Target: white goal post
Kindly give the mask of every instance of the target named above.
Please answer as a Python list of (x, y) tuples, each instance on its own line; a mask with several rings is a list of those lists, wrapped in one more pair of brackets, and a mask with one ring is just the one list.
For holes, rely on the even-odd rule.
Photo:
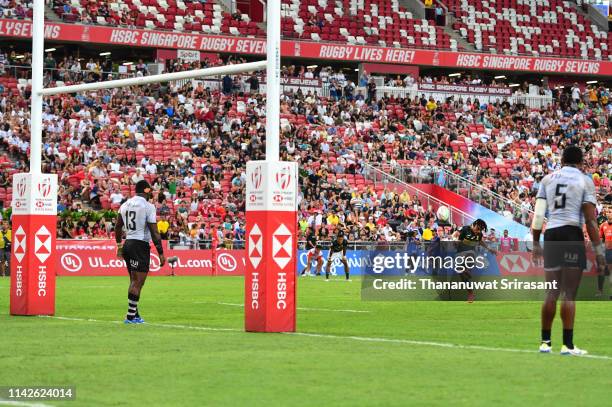
[(30, 162), (30, 173), (41, 174), (42, 166), (42, 111), (43, 97), (54, 95), (142, 85), (185, 79), (190, 79), (229, 74), (236, 74), (267, 69), (266, 140), (266, 161), (279, 161), (280, 93), (280, 0), (268, 0), (267, 15), (267, 60), (254, 62), (148, 76), (49, 88), (43, 88), (44, 36), (44, 0), (33, 0), (32, 42), (32, 75)]

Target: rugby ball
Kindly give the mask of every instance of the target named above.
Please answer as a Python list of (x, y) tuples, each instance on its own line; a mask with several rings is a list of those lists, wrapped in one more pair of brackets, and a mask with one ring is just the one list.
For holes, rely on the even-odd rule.
[(449, 220), (450, 216), (450, 209), (446, 206), (440, 206), (437, 210), (436, 215), (438, 220), (442, 222), (446, 222)]

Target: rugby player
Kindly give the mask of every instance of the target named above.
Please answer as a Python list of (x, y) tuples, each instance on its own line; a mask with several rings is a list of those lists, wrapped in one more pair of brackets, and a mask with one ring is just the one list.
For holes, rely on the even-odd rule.
[[(575, 299), (583, 271), (586, 267), (586, 253), (583, 230), (583, 226), (586, 222), (587, 232), (595, 251), (599, 273), (605, 272), (605, 249), (600, 239), (596, 216), (596, 201), (595, 188), (592, 179), (581, 171), (583, 160), (583, 151), (576, 146), (568, 146), (563, 152), (561, 169), (543, 178), (537, 196), (534, 218), (532, 224), (533, 246), (533, 259), (536, 264), (544, 256), (544, 269), (547, 281), (557, 281), (557, 289), (549, 290), (541, 310), (541, 335), (540, 352), (549, 354), (552, 350), (551, 331), (556, 311), (557, 300), (562, 294), (561, 317), (563, 328), (563, 343), (560, 353), (565, 355), (585, 356), (586, 351), (575, 346), (573, 340), (575, 312)], [(546, 215), (547, 223), (544, 235), (544, 250), (540, 244), (540, 237)]]
[[(135, 187), (135, 196), (121, 205), (115, 228), (115, 235), (117, 246), (117, 256), (125, 260), (130, 279), (128, 294), (128, 310), (124, 323), (129, 324), (139, 324), (144, 322), (138, 311), (138, 304), (143, 286), (150, 268), (150, 241), (153, 240), (160, 259), (160, 267), (165, 264), (162, 242), (156, 223), (156, 207), (148, 201), (151, 197), (151, 187), (146, 180), (140, 180)], [(125, 228), (126, 240), (122, 245), (123, 232)]]
[[(483, 239), (483, 233), (487, 231), (488, 229), (486, 222), (481, 219), (477, 219), (470, 225), (466, 225), (454, 233), (453, 238), (458, 241), (457, 248), (457, 256), (476, 256), (476, 248), (480, 246), (494, 254), (497, 254), (497, 251), (488, 246)], [(466, 270), (458, 274), (463, 281), (468, 282), (472, 280), (471, 270)], [(467, 293), (467, 302), (470, 303), (474, 302), (475, 298), (474, 290), (468, 288)]]
[(346, 254), (348, 243), (344, 235), (344, 230), (339, 230), (335, 238), (332, 243), (327, 261), (326, 270), (326, 281), (330, 281), (329, 280), (330, 271), (332, 262), (336, 259), (340, 259), (341, 263), (343, 264), (346, 278), (346, 281), (350, 281), (348, 261), (347, 262)]
[(609, 275), (609, 264), (612, 263), (612, 206), (609, 206), (604, 210), (605, 216), (599, 227), (600, 237), (603, 242), (604, 242), (606, 251), (606, 261), (605, 276), (603, 274), (598, 275), (598, 294), (601, 295), (603, 294), (603, 287), (606, 274)]

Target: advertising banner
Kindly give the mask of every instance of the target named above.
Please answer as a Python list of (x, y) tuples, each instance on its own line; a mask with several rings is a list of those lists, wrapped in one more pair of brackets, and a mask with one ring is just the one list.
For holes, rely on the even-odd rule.
[(297, 191), (298, 163), (281, 162), (249, 161), (247, 165), (246, 214), (247, 258), (245, 280), (245, 330), (257, 332), (280, 332), (295, 331), (296, 319), (295, 287), (297, 252)]
[[(394, 64), (401, 64), (473, 69), (590, 75), (612, 76), (612, 61), (579, 60), (566, 58), (500, 55), (371, 46), (326, 43), (286, 40), (281, 43), (281, 54), (285, 57), (300, 57), (321, 60), (332, 60)], [(93, 43), (155, 48), (178, 49), (184, 52), (192, 50), (249, 55), (266, 55), (266, 40), (262, 38), (251, 38), (137, 29), (45, 22), (45, 38), (50, 40)], [(31, 38), (31, 21), (4, 19), (0, 19), (0, 37)]]
[(12, 230), (10, 313), (14, 315), (53, 315), (55, 311), (55, 295), (56, 257), (53, 249), (55, 245), (56, 234), (57, 186), (57, 175), (49, 174), (32, 174), (20, 173), (13, 176)]
[[(245, 250), (226, 250), (222, 249), (214, 250), (173, 250), (168, 248), (167, 242), (164, 242), (164, 251), (166, 258), (177, 257), (177, 261), (160, 267), (159, 258), (154, 247), (151, 244), (150, 276), (166, 276), (170, 275), (187, 276), (209, 276), (216, 275), (229, 276), (233, 275), (240, 276), (244, 275), (245, 269)], [(116, 243), (112, 240), (58, 240), (56, 245), (57, 251), (57, 262), (55, 270), (59, 276), (127, 276), (125, 260), (116, 257)]]

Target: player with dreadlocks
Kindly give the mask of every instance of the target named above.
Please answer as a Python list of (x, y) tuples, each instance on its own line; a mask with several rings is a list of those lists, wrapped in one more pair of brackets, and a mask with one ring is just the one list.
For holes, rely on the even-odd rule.
[[(495, 254), (498, 252), (490, 247), (483, 241), (483, 233), (488, 231), (487, 223), (481, 219), (477, 219), (470, 225), (466, 225), (454, 233), (453, 238), (458, 241), (457, 246), (457, 257), (461, 256), (466, 257), (470, 256), (475, 257), (476, 255), (475, 250), (480, 246)], [(470, 270), (465, 270), (459, 274), (462, 281), (467, 282), (471, 281), (472, 277)], [(475, 295), (473, 289), (468, 289), (467, 302), (471, 303), (475, 300)]]

